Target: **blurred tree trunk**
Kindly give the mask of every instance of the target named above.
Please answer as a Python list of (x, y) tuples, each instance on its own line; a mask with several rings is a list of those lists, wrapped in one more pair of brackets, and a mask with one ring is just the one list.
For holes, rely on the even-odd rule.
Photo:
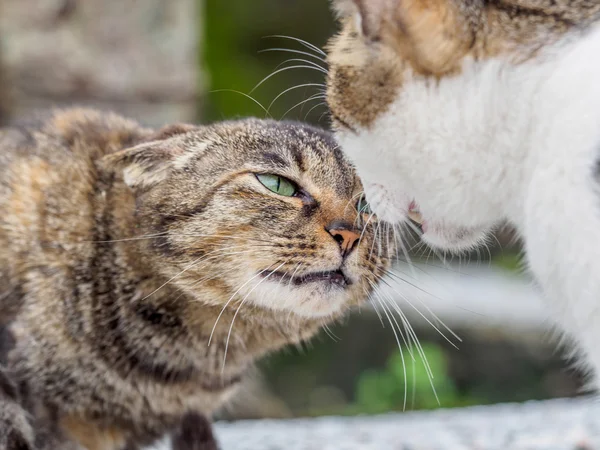
[(14, 115), (21, 115), (33, 109), (72, 105), (87, 105), (119, 111), (154, 126), (168, 122), (197, 120), (200, 81), (199, 48), (200, 0), (0, 0), (0, 39), (4, 67), (14, 99)]

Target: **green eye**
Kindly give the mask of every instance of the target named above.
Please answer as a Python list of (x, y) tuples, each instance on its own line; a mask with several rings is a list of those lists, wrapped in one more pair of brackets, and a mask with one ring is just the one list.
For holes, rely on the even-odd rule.
[(368, 203), (365, 196), (361, 195), (358, 201), (357, 200), (356, 208), (359, 213), (366, 214), (372, 214), (372, 212)]
[(271, 174), (256, 174), (257, 178), (261, 184), (271, 191), (280, 195), (290, 197), (295, 195), (297, 191), (296, 185), (287, 179), (283, 177), (277, 175)]

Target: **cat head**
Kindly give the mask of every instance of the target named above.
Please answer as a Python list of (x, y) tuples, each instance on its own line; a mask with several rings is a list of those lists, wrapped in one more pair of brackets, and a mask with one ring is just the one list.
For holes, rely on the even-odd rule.
[(489, 2), (478, 0), (335, 0), (334, 6), (339, 16), (342, 31), (329, 42), (327, 99), (338, 141), (357, 168), (371, 206), (381, 220), (412, 225), (408, 218), (419, 210), (423, 220), (423, 240), (433, 246), (453, 250), (469, 249), (483, 240), (490, 229), (507, 217), (506, 196), (510, 195), (511, 179), (518, 176), (519, 151), (524, 145), (527, 124), (531, 122), (531, 96), (539, 79), (537, 66), (554, 44), (559, 45), (570, 32), (599, 16), (599, 2), (558, 2), (550, 0), (504, 0)]
[(252, 119), (219, 123), (209, 126), (176, 126), (167, 128), (145, 142), (107, 157), (105, 163), (123, 177), (124, 182), (135, 194), (137, 221), (141, 224), (138, 234), (153, 236), (148, 245), (158, 269), (176, 286), (203, 302), (215, 305), (252, 306), (312, 318), (335, 316), (345, 309), (363, 301), (387, 268), (390, 249), (376, 230), (378, 221), (365, 208), (360, 180), (330, 134), (307, 125)]

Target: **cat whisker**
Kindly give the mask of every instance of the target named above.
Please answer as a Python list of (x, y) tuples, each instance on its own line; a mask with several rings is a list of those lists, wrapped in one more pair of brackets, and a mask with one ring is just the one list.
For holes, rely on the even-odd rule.
[(210, 347), (214, 333), (216, 329), (218, 323), (221, 317), (229, 304), (241, 290), (253, 280), (260, 276), (265, 272), (271, 268), (273, 264), (258, 273), (253, 276), (244, 283), (235, 291), (224, 305), (216, 319), (210, 334), (207, 346)]
[(291, 288), (291, 284), (297, 272), (297, 271), (305, 264), (300, 262), (300, 263), (297, 264), (296, 268), (292, 274), (288, 281), (288, 288)]
[(311, 108), (305, 115), (303, 120), (306, 121), (311, 112), (315, 109), (321, 106), (327, 106), (327, 103), (325, 102), (321, 102), (311, 107)]
[[(344, 214), (346, 214), (348, 207), (352, 206), (356, 212), (358, 212), (355, 205), (356, 203), (355, 199), (359, 198), (360, 197), (364, 194), (364, 190), (353, 195), (348, 201), (344, 208)], [(359, 221), (359, 216), (357, 215), (355, 219), (354, 226), (356, 226), (358, 219)]]
[(368, 218), (360, 234), (357, 246), (359, 246), (363, 238), (365, 232), (370, 222), (374, 216), (374, 213), (371, 213)]
[(290, 66), (279, 69), (276, 70), (269, 75), (262, 79), (258, 84), (254, 86), (250, 93), (251, 94), (259, 87), (265, 82), (274, 76), (278, 74), (289, 70), (302, 68), (315, 69), (313, 66), (307, 65), (293, 65), (295, 66)]
[[(438, 251), (431, 247), (429, 247), (430, 252), (433, 252), (440, 260), (444, 266), (447, 266), (445, 255), (440, 255)], [(422, 235), (422, 232), (413, 224), (409, 221), (405, 222), (412, 230), (420, 236)]]
[(501, 242), (498, 239), (495, 232), (493, 232), (489, 234), (490, 238), (492, 238), (497, 244), (500, 250), (502, 251), (503, 249)]
[[(380, 281), (386, 284), (391, 289), (404, 301), (410, 305), (429, 325), (433, 327), (436, 332), (455, 348), (459, 349), (457, 345), (450, 339), (428, 318), (404, 295), (396, 289), (384, 279)], [(427, 312), (451, 334), (454, 338), (460, 342), (463, 340), (452, 330), (428, 307), (419, 299), (419, 302), (426, 308)], [(410, 285), (420, 290), (428, 295), (432, 295), (412, 283), (400, 278), (401, 281)]]
[[(263, 243), (272, 244), (272, 242), (265, 239), (249, 238), (229, 235), (209, 234), (187, 233), (170, 234), (174, 237), (196, 237), (219, 238), (235, 240), (242, 240), (248, 242), (249, 240)], [(80, 243), (107, 243), (122, 242), (142, 240), (153, 239), (157, 239), (169, 235), (169, 232), (164, 232), (151, 235), (145, 235), (128, 238), (108, 240), (88, 240), (80, 241)]]
[(241, 240), (247, 242), (256, 242), (270, 244), (272, 245), (272, 241), (266, 240), (268, 239), (251, 238), (239, 236), (224, 235), (216, 234), (210, 234), (188, 233), (187, 234), (181, 233), (172, 235), (175, 237), (200, 237), (215, 238), (219, 238), (235, 240)]
[[(376, 314), (383, 328), (385, 329), (385, 324), (381, 315), (379, 311), (375, 305), (372, 305), (372, 307)], [(371, 298), (369, 293), (367, 289), (365, 287), (364, 291), (365, 295), (369, 298)]]
[[(475, 274), (465, 272), (455, 269), (450, 266), (446, 267), (425, 261), (418, 260), (418, 265), (423, 265), (458, 274), (462, 276), (472, 277), (476, 279), (481, 279), (481, 277)], [(428, 273), (422, 269), (418, 268), (415, 264), (413, 267), (418, 270), (428, 275)], [(417, 244), (426, 247), (426, 244), (422, 243)], [(416, 243), (410, 250), (414, 249), (417, 245)]]
[(323, 56), (323, 57), (327, 57), (327, 54), (317, 46), (299, 38), (294, 37), (285, 35), (270, 35), (268, 36), (263, 37), (266, 38), (277, 38), (293, 40)]
[(321, 121), (323, 117), (329, 113), (329, 109), (328, 109), (319, 117), (318, 122), (320, 122)]
[(329, 72), (324, 68), (316, 63), (312, 61), (301, 58), (290, 58), (282, 62), (275, 67), (275, 70), (278, 69), (284, 65), (291, 62), (297, 62), (310, 65), (313, 68), (317, 71), (325, 74), (326, 76)]
[[(224, 277), (224, 275), (233, 273), (240, 270), (239, 268), (234, 266), (228, 270), (220, 271), (217, 273), (210, 276), (203, 277), (199, 279), (194, 281), (191, 285), (185, 287), (188, 289), (193, 289), (199, 286), (203, 283), (220, 277)], [(258, 251), (247, 252), (249, 253), (253, 253), (253, 257)], [(190, 300), (193, 302), (199, 302), (199, 300)], [(182, 293), (177, 299), (185, 294), (186, 293)]]
[[(392, 313), (391, 316), (393, 321), (396, 326), (404, 344), (409, 352), (412, 359), (416, 359), (415, 358), (410, 345), (395, 317)], [(371, 281), (371, 287), (372, 285), (374, 295), (378, 295), (381, 300), (383, 300), (382, 293), (380, 289)], [(407, 326), (403, 323), (408, 320), (401, 310), (398, 313), (398, 314), (405, 328)], [(387, 310), (391, 313), (391, 311), (388, 304)]]
[(243, 92), (231, 89), (220, 89), (216, 90), (209, 91), (211, 92), (209, 93), (227, 92), (231, 92), (239, 94), (249, 99), (255, 103), (257, 105), (265, 112), (266, 116), (272, 118), (272, 117), (269, 112), (260, 102), (250, 95), (252, 92), (248, 94), (244, 93)]
[(373, 252), (376, 241), (377, 243), (378, 237), (378, 233), (380, 228), (381, 222), (378, 221), (377, 224), (373, 238), (373, 240), (370, 251), (369, 255), (369, 259), (371, 259)]
[(405, 246), (402, 234), (402, 231), (400, 231), (400, 236), (397, 240), (396, 242), (399, 246), (411, 270), (416, 277), (416, 275), (414, 272), (414, 264), (413, 264), (409, 254), (409, 250), (407, 250), (406, 246)]
[[(415, 347), (421, 358), (425, 368), (430, 378), (430, 382), (434, 377), (434, 376), (430, 366), (423, 349), (417, 336), (406, 316), (397, 303), (388, 295), (386, 295), (386, 298), (380, 297), (387, 302), (385, 303), (390, 307), (397, 313), (401, 320), (404, 326), (404, 328), (410, 341), (415, 344)], [(435, 390), (433, 384), (432, 386), (435, 393)], [(412, 346), (408, 346), (409, 348)], [(381, 292), (383, 294), (385, 293)]]
[[(415, 284), (403, 278), (397, 273), (391, 270), (387, 269), (388, 270), (384, 270), (384, 273), (389, 276), (396, 279), (398, 281), (409, 285), (422, 292), (427, 295), (429, 295), (434, 298), (441, 300), (440, 298), (421, 288)], [(412, 277), (410, 277), (416, 281), (416, 273), (413, 272)], [(409, 276), (408, 274), (404, 274), (404, 275)]]
[[(475, 248), (475, 252), (477, 256), (476, 257), (476, 267), (479, 267), (482, 259), (481, 256), (479, 248)], [(444, 257), (445, 259), (445, 254)]]
[(281, 120), (290, 112), (297, 107), (311, 101), (316, 100), (320, 98), (322, 98), (319, 93), (319, 96), (313, 96), (298, 103), (292, 107), (290, 108), (282, 115)]
[[(316, 87), (314, 86), (322, 87), (322, 85), (318, 83), (306, 83), (298, 85), (297, 85), (286, 89), (276, 96), (270, 104), (269, 104), (268, 108), (269, 112), (270, 110), (274, 104), (280, 97), (293, 90), (304, 87)], [(320, 92), (318, 93), (311, 97), (312, 98), (310, 99), (323, 97), (323, 93)], [(300, 104), (302, 103), (298, 103), (298, 105)], [(293, 107), (289, 109), (293, 109)]]
[(318, 60), (326, 64), (326, 60), (322, 57), (311, 53), (295, 49), (281, 48), (269, 48), (267, 49), (259, 50), (258, 53), (271, 52), (275, 51), (292, 53), (304, 55)]
[(169, 284), (174, 280), (189, 270), (195, 267), (199, 264), (216, 258), (220, 258), (224, 256), (245, 253), (249, 253), (253, 251), (253, 250), (242, 251), (240, 252), (222, 253), (218, 255), (206, 258), (208, 255), (223, 251), (223, 248), (220, 248), (213, 251), (207, 253), (203, 255), (199, 258), (195, 260), (187, 266), (177, 274), (170, 278), (160, 286), (140, 300), (142, 301), (148, 298), (156, 293)]
[(427, 374), (429, 383), (439, 406), (440, 403), (436, 388), (433, 382), (434, 375), (424, 350), (414, 330), (408, 321), (406, 317), (397, 304), (391, 300), (387, 303), (392, 306), (400, 317), (403, 323), (405, 331), (406, 331), (409, 339), (414, 345), (418, 352), (424, 368)]
[[(387, 309), (382, 299), (375, 290), (373, 292), (383, 311), (389, 323), (397, 343), (398, 349), (401, 357), (403, 370), (404, 386), (404, 392), (403, 411), (406, 407), (407, 395), (408, 390), (407, 385), (406, 366), (405, 361), (404, 354), (400, 340), (397, 333), (396, 329), (393, 324)], [(368, 280), (371, 285), (374, 290), (376, 286), (369, 280)]]
[(223, 361), (222, 366), (222, 373), (224, 373), (227, 354), (228, 349), (231, 335), (236, 318), (239, 312), (246, 301), (249, 297), (252, 292), (261, 284), (274, 274), (278, 270), (289, 261), (285, 261), (282, 263), (268, 274), (255, 285), (245, 296), (240, 303), (238, 307), (235, 312), (231, 322), (227, 336), (225, 345)]
[(488, 267), (490, 266), (492, 258), (492, 255), (491, 250), (488, 244), (489, 243), (484, 242), (483, 245), (486, 250), (488, 254)]
[(324, 330), (331, 339), (335, 342), (340, 342), (341, 340), (329, 327), (327, 324), (324, 324), (323, 328)]

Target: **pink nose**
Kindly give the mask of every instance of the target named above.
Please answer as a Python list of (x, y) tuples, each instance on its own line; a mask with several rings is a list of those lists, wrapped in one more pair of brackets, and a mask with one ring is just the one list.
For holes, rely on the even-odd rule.
[(329, 233), (339, 245), (342, 256), (345, 257), (351, 253), (358, 243), (360, 236), (354, 229), (352, 225), (344, 221), (334, 221), (326, 228)]

